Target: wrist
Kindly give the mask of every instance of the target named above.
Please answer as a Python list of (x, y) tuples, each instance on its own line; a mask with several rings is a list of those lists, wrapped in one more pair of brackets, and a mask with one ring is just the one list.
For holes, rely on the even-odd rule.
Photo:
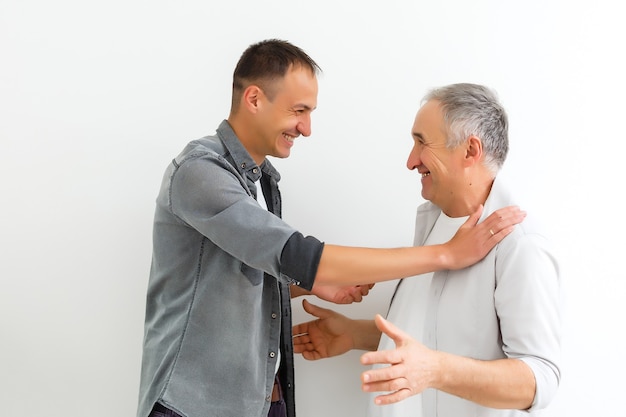
[(453, 358), (453, 356), (444, 352), (438, 351), (431, 351), (432, 355), (430, 362), (431, 366), (428, 378), (429, 380), (428, 387), (449, 392), (450, 387), (450, 383), (448, 380), (451, 375), (452, 368), (450, 362)]
[(449, 246), (449, 243), (445, 243), (443, 244), (435, 245), (436, 251), (434, 257), (435, 270), (440, 270), (455, 269), (453, 264), (454, 260), (453, 252)]
[(312, 293), (298, 286), (294, 285), (293, 284), (290, 288), (291, 299), (292, 298), (294, 298), (305, 295), (311, 295)]
[(356, 349), (368, 351), (375, 351), (378, 347), (381, 335), (381, 331), (376, 326), (374, 320), (353, 320), (351, 327), (350, 333), (353, 344), (353, 349)]

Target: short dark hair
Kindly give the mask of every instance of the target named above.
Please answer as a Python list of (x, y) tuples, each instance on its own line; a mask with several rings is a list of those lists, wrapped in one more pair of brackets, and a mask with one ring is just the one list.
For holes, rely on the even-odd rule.
[(276, 39), (269, 39), (251, 45), (244, 51), (237, 64), (233, 74), (232, 109), (235, 110), (243, 92), (250, 84), (257, 84), (262, 89), (271, 101), (276, 93), (271, 87), (274, 81), (282, 79), (290, 68), (299, 66), (310, 70), (312, 74), (316, 75), (322, 71), (317, 63), (303, 50), (287, 41)]

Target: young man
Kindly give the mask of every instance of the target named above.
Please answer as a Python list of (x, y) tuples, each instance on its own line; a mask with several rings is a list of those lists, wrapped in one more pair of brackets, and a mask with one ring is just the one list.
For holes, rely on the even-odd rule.
[[(351, 320), (332, 311), (304, 302), (305, 309), (320, 319), (294, 327), (294, 349), (308, 360), (334, 356), (352, 349), (379, 350), (362, 355), (362, 363), (384, 365), (362, 373), (363, 389), (368, 392), (386, 391), (375, 398), (375, 403), (386, 407), (372, 407), (370, 415), (390, 417), (528, 416), (547, 406), (555, 395), (560, 379), (561, 308), (559, 266), (548, 241), (530, 220), (526, 220), (479, 262), (461, 270), (439, 271), (400, 281), (392, 300), (387, 321), (378, 315), (375, 320)], [(479, 206), (484, 205), (484, 216), (514, 202), (506, 186), (496, 176), (508, 153), (508, 125), (506, 113), (493, 92), (483, 86), (471, 84), (455, 84), (430, 91), (415, 119), (412, 132), (414, 144), (406, 166), (421, 175), (423, 197), (428, 201), (417, 209), (415, 245), (430, 245), (446, 242)]]
[(148, 287), (138, 417), (163, 416), (206, 417), (295, 415), (290, 297), (310, 292), (324, 299), (340, 303), (358, 301), (368, 292), (370, 283), (434, 270), (463, 267), (479, 260), (524, 217), (516, 207), (505, 210), (476, 226), (480, 208), (456, 237), (446, 244), (419, 248), (381, 249), (354, 248), (325, 245), (316, 238), (304, 236), (281, 220), (281, 200), (277, 184), (281, 177), (265, 157), (287, 158), (297, 136), (311, 134), (311, 114), (317, 105), (317, 64), (299, 48), (285, 41), (267, 40), (250, 46), (242, 55), (234, 71), (232, 105), (229, 117), (220, 124), (215, 135), (191, 141), (166, 169), (156, 207), (153, 236), (153, 257)]

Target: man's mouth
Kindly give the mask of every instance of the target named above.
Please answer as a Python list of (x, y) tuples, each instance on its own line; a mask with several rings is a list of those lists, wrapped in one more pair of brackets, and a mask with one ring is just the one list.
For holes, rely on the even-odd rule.
[(293, 143), (293, 142), (295, 138), (295, 136), (293, 136), (283, 133), (283, 136), (288, 142)]
[(430, 175), (430, 172), (423, 172), (425, 173), (421, 173), (421, 177), (424, 178)]

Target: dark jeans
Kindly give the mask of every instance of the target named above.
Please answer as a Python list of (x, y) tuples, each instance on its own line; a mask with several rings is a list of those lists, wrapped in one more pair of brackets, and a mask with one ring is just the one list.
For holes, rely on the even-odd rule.
[(268, 417), (285, 417), (287, 416), (286, 409), (286, 405), (283, 399), (281, 397), (281, 400), (274, 402), (271, 403), (270, 409), (268, 415)]

